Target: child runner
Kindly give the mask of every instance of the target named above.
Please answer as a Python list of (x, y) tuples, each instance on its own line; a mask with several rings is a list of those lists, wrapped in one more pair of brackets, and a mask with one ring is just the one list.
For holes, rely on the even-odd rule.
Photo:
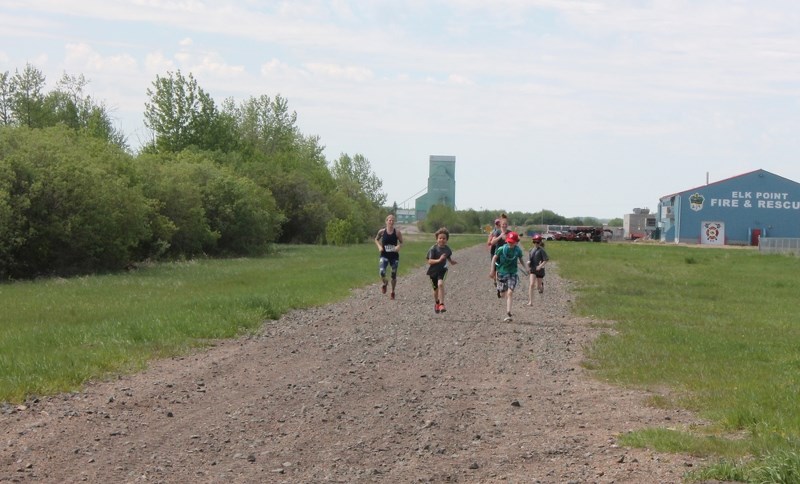
[(435, 232), (436, 240), (436, 244), (431, 247), (427, 254), (427, 262), (429, 266), (427, 272), (431, 280), (435, 305), (434, 307), (435, 313), (442, 313), (446, 312), (444, 279), (448, 270), (448, 262), (454, 264), (458, 263), (452, 257), (452, 251), (447, 244), (449, 237), (449, 231), (445, 228), (441, 228)]
[(379, 230), (375, 238), (375, 243), (380, 252), (379, 267), (379, 272), (382, 282), (381, 291), (384, 295), (387, 291), (387, 283), (386, 272), (387, 266), (391, 266), (391, 289), (390, 298), (394, 301), (398, 267), (399, 265), (399, 251), (402, 245), (402, 233), (394, 228), (395, 218), (394, 214), (389, 214), (386, 218), (385, 223), (385, 227)]
[(495, 220), (495, 227), (490, 234), (487, 243), (490, 248), (490, 258), (494, 256), (496, 249), (506, 243), (506, 236), (508, 232), (508, 216), (504, 213), (499, 217), (501, 218)]
[(490, 278), (496, 278), (496, 285), (499, 297), (505, 297), (507, 313), (504, 321), (508, 322), (512, 321), (512, 315), (511, 311), (513, 291), (514, 291), (519, 282), (517, 264), (522, 263), (523, 251), (518, 247), (519, 237), (516, 232), (510, 231), (506, 236), (506, 244), (497, 249), (492, 260), (493, 264), (492, 269), (490, 274)]
[[(495, 220), (495, 227), (490, 234), (487, 242), (490, 248), (490, 259), (493, 258), (497, 248), (504, 245), (506, 242), (506, 237), (508, 233), (508, 218), (506, 214), (502, 212), (501, 217)], [(493, 280), (493, 286), (496, 286), (497, 281)], [(502, 297), (498, 291), (498, 298)], [(494, 262), (492, 259), (492, 267), (494, 267)]]
[(530, 271), (529, 274), (529, 297), (528, 306), (532, 306), (533, 299), (533, 289), (536, 284), (538, 293), (542, 294), (544, 289), (543, 279), (545, 275), (545, 271), (544, 267), (549, 260), (548, 256), (544, 249), (544, 242), (540, 234), (533, 234), (532, 241), (534, 245), (529, 254), (528, 266)]
[(499, 217), (494, 220), (494, 226), (489, 235), (487, 241), (487, 246), (490, 251), (490, 258), (493, 256), (496, 249), (496, 246), (492, 242), (493, 238), (500, 233), (500, 223), (501, 221)]

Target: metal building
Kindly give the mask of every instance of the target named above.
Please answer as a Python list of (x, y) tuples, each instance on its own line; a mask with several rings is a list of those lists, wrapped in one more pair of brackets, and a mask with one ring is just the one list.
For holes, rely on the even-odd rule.
[(656, 230), (657, 226), (656, 216), (650, 213), (649, 208), (634, 208), (633, 213), (624, 215), (623, 224), (623, 237), (630, 240), (650, 238)]
[(661, 241), (720, 245), (758, 245), (758, 237), (800, 237), (800, 184), (760, 169), (755, 171), (662, 197), (659, 202), (658, 213)]
[(417, 220), (424, 220), (432, 205), (444, 205), (455, 210), (455, 156), (430, 155), (429, 160), (429, 174), (427, 188), (427, 192), (416, 199), (415, 204), (416, 216)]

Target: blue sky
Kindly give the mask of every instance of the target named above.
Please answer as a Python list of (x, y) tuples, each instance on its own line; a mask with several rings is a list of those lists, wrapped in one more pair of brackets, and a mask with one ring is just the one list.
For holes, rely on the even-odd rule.
[(364, 155), (382, 181), (389, 200), (413, 209), (413, 196), (427, 185), (429, 155), (455, 155), (457, 209), (552, 210), (564, 216), (621, 217), (635, 207), (656, 208), (658, 197), (761, 168), (800, 182), (800, 2), (715, 0), (598, 1), (514, 0), (269, 1), (137, 0), (0, 0), (0, 72), (22, 70), (28, 62), (46, 75), (50, 90), (63, 73), (87, 77), (87, 92), (107, 106), (134, 148), (151, 137), (142, 122), (147, 90), (158, 75), (176, 71), (193, 74), (201, 87), (218, 101), (265, 95), (286, 97), (303, 134), (319, 136), (329, 162), (343, 153)]

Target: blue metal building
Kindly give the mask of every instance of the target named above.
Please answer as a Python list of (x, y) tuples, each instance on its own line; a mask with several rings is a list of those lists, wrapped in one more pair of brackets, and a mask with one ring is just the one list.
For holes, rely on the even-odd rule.
[(666, 242), (696, 243), (718, 245), (758, 245), (758, 237), (800, 237), (800, 184), (760, 169), (755, 171), (666, 196), (661, 197), (658, 208), (660, 239)]

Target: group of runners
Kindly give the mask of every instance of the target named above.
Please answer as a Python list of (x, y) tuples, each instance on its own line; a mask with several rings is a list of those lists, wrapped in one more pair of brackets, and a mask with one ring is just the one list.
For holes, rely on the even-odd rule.
[[(509, 230), (507, 214), (501, 214), (489, 236), (487, 242), (491, 257), (491, 268), (489, 276), (492, 281), (497, 297), (505, 300), (505, 314), (504, 321), (512, 321), (512, 300), (514, 292), (519, 284), (519, 269), (529, 277), (528, 300), (527, 305), (532, 307), (534, 288), (541, 295), (544, 289), (545, 266), (549, 259), (544, 249), (544, 241), (538, 233), (532, 236), (532, 247), (528, 253), (528, 261), (523, 261), (524, 253), (519, 245), (520, 241), (519, 233)], [(381, 293), (386, 294), (391, 283), (390, 299), (395, 299), (395, 293), (399, 260), (399, 251), (403, 242), (401, 233), (395, 226), (395, 216), (391, 214), (386, 217), (384, 227), (379, 230), (375, 238), (375, 244), (380, 252), (379, 265), (379, 272), (381, 280)], [(426, 255), (428, 267), (427, 272), (432, 284), (435, 313), (446, 313), (444, 281), (450, 264), (458, 264), (452, 257), (452, 251), (447, 244), (449, 239), (449, 231), (445, 228), (441, 228), (435, 232), (436, 242), (429, 250)]]

